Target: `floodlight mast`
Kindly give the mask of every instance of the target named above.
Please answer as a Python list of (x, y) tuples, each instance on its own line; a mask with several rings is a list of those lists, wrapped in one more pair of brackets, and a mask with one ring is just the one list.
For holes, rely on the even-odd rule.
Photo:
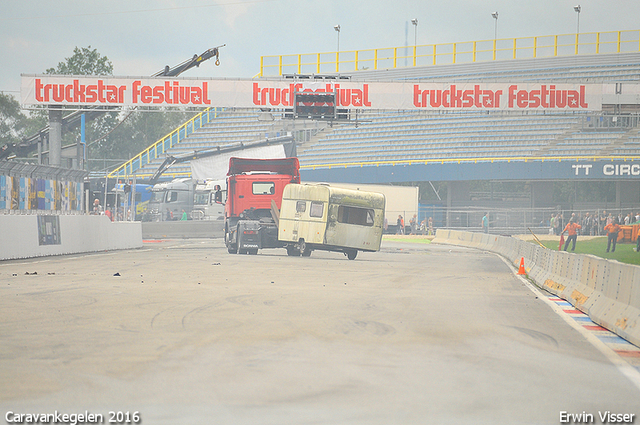
[(417, 18), (413, 18), (412, 20), (411, 18), (411, 22), (414, 26), (414, 46), (417, 46), (417, 34), (418, 20)]
[(497, 34), (498, 16), (498, 12), (496, 11), (491, 13), (492, 17), (495, 19), (494, 36), (494, 40), (498, 39), (497, 38)]
[(577, 4), (579, 5), (574, 6), (574, 10), (577, 14), (577, 25), (576, 34), (579, 34), (579, 22), (581, 10), (581, 5)]

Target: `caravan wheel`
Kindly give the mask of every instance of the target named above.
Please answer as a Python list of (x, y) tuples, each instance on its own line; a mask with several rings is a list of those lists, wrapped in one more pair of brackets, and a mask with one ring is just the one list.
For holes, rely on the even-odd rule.
[(288, 257), (289, 256), (300, 256), (300, 252), (299, 249), (294, 246), (290, 245), (289, 244), (286, 248)]
[(300, 255), (307, 257), (311, 255), (311, 249), (306, 243), (304, 240), (305, 239), (300, 239), (299, 243), (298, 244)]

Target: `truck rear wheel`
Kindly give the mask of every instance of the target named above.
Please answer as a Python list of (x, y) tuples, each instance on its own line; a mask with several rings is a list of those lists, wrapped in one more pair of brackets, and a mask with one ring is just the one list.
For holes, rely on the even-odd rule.
[(288, 257), (289, 256), (300, 256), (300, 252), (299, 249), (294, 246), (288, 245), (286, 248)]
[(225, 228), (224, 241), (229, 253), (232, 254), (237, 254), (237, 245), (231, 243), (229, 239), (229, 233), (227, 228)]

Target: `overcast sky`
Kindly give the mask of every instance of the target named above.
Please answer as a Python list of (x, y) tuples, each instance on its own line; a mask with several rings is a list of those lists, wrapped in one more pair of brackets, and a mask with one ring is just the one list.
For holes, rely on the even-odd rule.
[(251, 78), (259, 72), (260, 56), (335, 51), (337, 43), (336, 23), (340, 25), (340, 51), (413, 45), (414, 28), (408, 21), (418, 18), (417, 44), (428, 44), (493, 39), (495, 22), (490, 12), (499, 11), (498, 38), (576, 33), (577, 15), (572, 6), (581, 4), (580, 32), (596, 32), (640, 29), (640, 1), (634, 0), (352, 0), (0, 0), (0, 91), (19, 97), (20, 75), (42, 73), (72, 55), (74, 47), (91, 47), (110, 59), (118, 76), (149, 76), (168, 65), (173, 66), (212, 47), (227, 44), (221, 51), (219, 67), (211, 60), (203, 63), (200, 68), (184, 72), (185, 77), (227, 77)]

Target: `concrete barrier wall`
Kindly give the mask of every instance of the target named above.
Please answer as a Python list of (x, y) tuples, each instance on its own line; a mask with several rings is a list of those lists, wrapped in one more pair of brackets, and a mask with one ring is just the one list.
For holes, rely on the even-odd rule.
[(519, 267), (520, 261), (524, 258), (526, 274), (540, 287), (566, 300), (585, 313), (596, 323), (612, 331), (636, 345), (640, 347), (640, 267), (621, 263), (589, 255), (583, 255), (551, 250), (515, 238), (454, 230), (438, 229), (432, 242), (464, 246), (495, 252), (508, 259), (515, 267)]
[[(138, 248), (142, 247), (142, 239), (141, 224), (137, 222), (125, 222), (113, 223), (105, 216), (81, 215), (67, 215), (49, 216), (52, 222), (48, 225), (39, 222), (38, 215), (0, 215), (0, 260), (27, 258), (46, 256), (110, 250)], [(47, 235), (47, 231), (52, 233)]]
[(202, 238), (220, 238), (224, 236), (224, 222), (221, 220), (189, 220), (185, 221), (177, 221), (145, 222), (142, 223), (142, 234), (144, 239), (165, 239)]

